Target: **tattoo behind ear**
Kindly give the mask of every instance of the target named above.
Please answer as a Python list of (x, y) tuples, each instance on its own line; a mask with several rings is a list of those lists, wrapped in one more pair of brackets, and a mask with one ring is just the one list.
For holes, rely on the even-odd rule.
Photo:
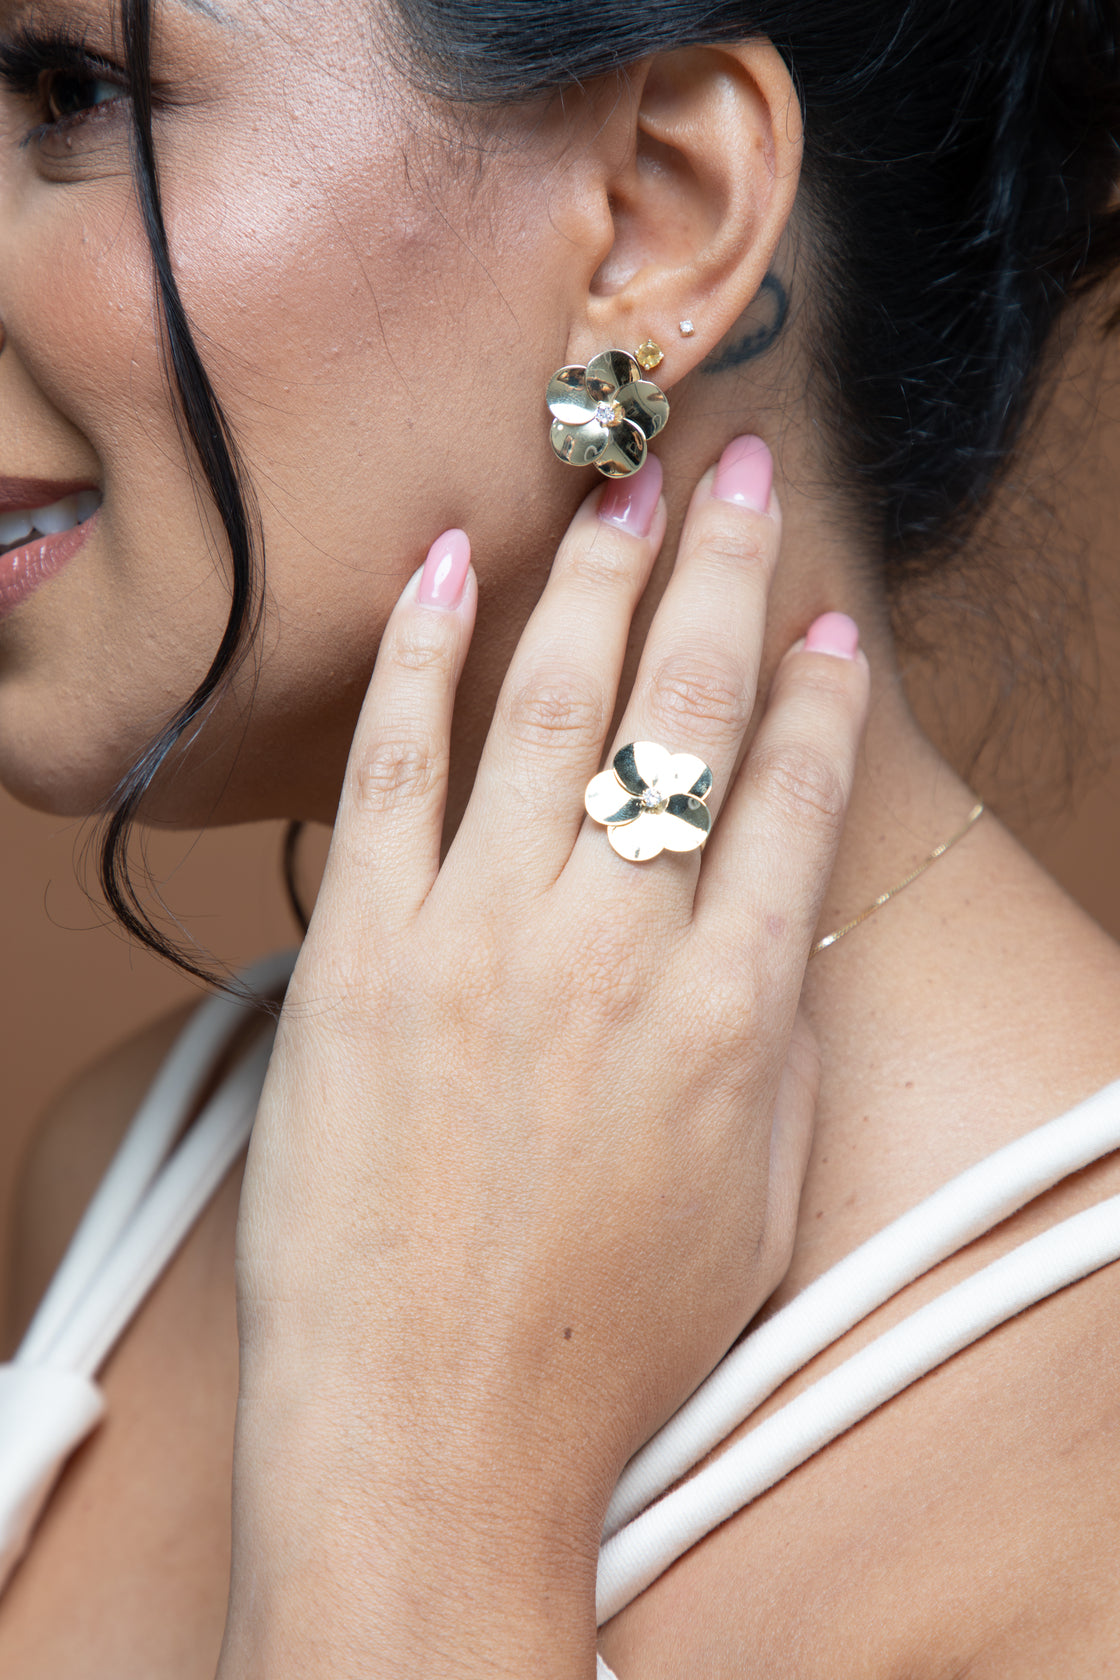
[(748, 325), (745, 334), (738, 339), (720, 346), (699, 366), (706, 374), (718, 374), (735, 369), (764, 354), (772, 348), (783, 330), (789, 312), (789, 299), (786, 289), (775, 275), (767, 273), (744, 318)]

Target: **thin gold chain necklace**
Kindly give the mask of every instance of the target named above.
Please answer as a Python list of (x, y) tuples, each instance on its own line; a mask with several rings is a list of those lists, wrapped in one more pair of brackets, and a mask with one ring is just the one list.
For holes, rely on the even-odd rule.
[(814, 942), (810, 952), (812, 957), (835, 943), (857, 927), (913, 882), (966, 835), (984, 812), (985, 806), (981, 799), (972, 809), (962, 827), (925, 857), (905, 878), (883, 893), (857, 915), (837, 929)]

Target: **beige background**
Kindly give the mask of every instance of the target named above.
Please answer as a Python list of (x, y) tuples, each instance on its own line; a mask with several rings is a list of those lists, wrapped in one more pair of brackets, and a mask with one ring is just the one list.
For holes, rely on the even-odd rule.
[[(1025, 583), (1011, 655), (1016, 683), (972, 779), (1091, 913), (1120, 937), (1120, 880), (1116, 869), (1120, 782), (1111, 762), (1120, 731), (1118, 544), (1120, 525), (1120, 345), (1106, 350), (1083, 328), (1070, 350), (1059, 394), (1001, 500), (998, 524), (1008, 576)], [(48, 1097), (108, 1045), (174, 1004), (197, 995), (191, 981), (123, 941), (75, 880), (75, 856), (83, 825), (24, 810), (0, 791), (0, 916), (4, 961), (0, 1015), (0, 1200), (8, 1195), (29, 1128)], [(149, 857), (168, 904), (204, 947), (235, 965), (296, 940), (296, 931), (280, 881), (281, 824), (156, 838)], [(1008, 669), (990, 657), (993, 631), (1005, 617), (1006, 585), (989, 601), (939, 585), (929, 633), (938, 658), (911, 658), (909, 678), (927, 724), (962, 759)], [(1047, 699), (1047, 638), (1055, 620), (1048, 567), (1065, 595), (1083, 567), (1089, 581), (1093, 626), (1074, 624), (1073, 649), (1084, 717), (1075, 724)], [(313, 887), (325, 851), (326, 829), (307, 835), (305, 879)], [(1066, 740), (1077, 749), (1079, 770), (1071, 804), (1062, 774)], [(1046, 514), (1051, 502), (1062, 510), (1058, 523)]]

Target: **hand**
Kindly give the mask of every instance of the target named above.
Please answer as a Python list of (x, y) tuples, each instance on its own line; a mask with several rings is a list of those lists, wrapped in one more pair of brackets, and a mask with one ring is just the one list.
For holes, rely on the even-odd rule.
[[(867, 663), (794, 649), (783, 659), (745, 758), (781, 520), (713, 494), (735, 475), (704, 477), (692, 498), (672, 578), (655, 615), (617, 740), (607, 743), (632, 616), (665, 530), (662, 501), (645, 536), (599, 518), (599, 490), (579, 510), (512, 659), (462, 824), (440, 865), (453, 698), (475, 615), (473, 572), (454, 607), (422, 605), (414, 577), (388, 624), (355, 735), (324, 880), (284, 1007), (247, 1166), (238, 1248), (243, 1364), (235, 1488), (235, 1567), (224, 1675), (387, 1673), (584, 1673), (593, 1648), (593, 1575), (602, 1513), (624, 1462), (710, 1371), (787, 1267), (815, 1100), (815, 1053), (797, 1015), (803, 972), (846, 808), (867, 694)], [(703, 852), (623, 862), (583, 811), (584, 787), (610, 752), (634, 739), (700, 755), (714, 771), (713, 834)]]

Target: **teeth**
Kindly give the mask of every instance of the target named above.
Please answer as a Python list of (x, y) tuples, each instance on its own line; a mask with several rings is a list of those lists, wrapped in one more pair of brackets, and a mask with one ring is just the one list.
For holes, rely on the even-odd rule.
[(78, 495), (63, 498), (53, 504), (34, 510), (28, 510), (26, 516), (35, 531), (42, 535), (58, 534), (70, 529), (80, 522), (81, 516), (78, 510)]
[(34, 531), (43, 536), (61, 533), (90, 518), (100, 504), (100, 495), (95, 491), (84, 491), (41, 508), (6, 512), (0, 512), (0, 549), (28, 539)]
[(68, 497), (48, 506), (31, 512), (29, 516), (35, 530), (42, 535), (57, 534), (71, 528), (77, 521), (75, 498)]
[(8, 513), (0, 513), (0, 545), (6, 546), (30, 535), (32, 528), (30, 516), (22, 512), (12, 512)]

